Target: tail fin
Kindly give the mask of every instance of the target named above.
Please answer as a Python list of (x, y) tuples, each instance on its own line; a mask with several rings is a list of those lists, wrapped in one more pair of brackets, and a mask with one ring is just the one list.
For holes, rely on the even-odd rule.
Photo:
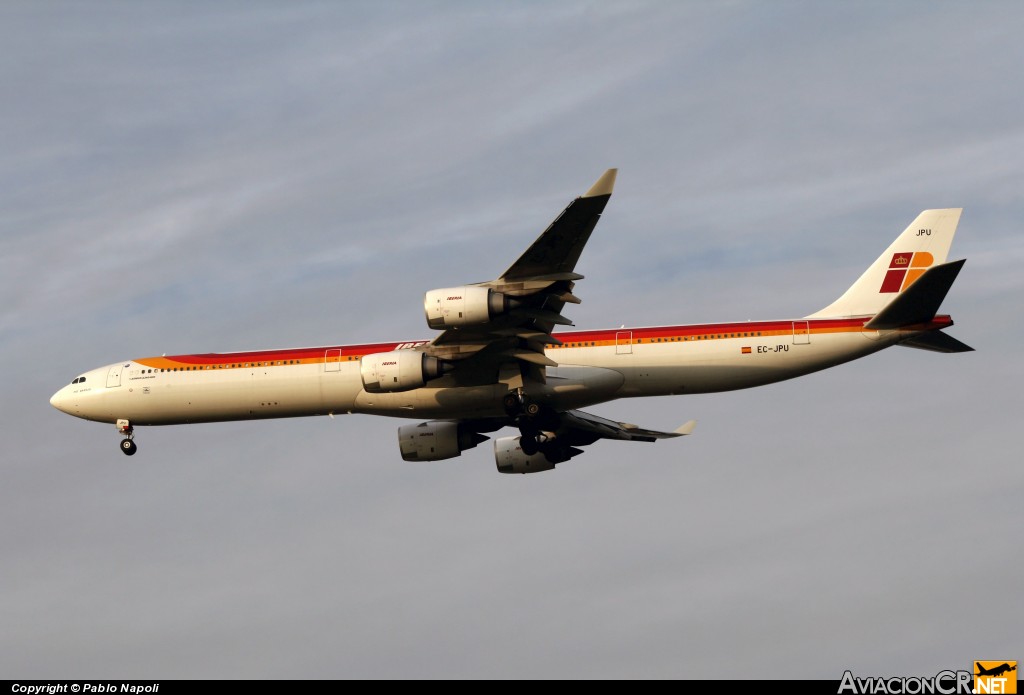
[(859, 316), (873, 316), (888, 305), (931, 268), (945, 263), (960, 217), (962, 208), (923, 211), (886, 250), (838, 300), (806, 318), (833, 318)]

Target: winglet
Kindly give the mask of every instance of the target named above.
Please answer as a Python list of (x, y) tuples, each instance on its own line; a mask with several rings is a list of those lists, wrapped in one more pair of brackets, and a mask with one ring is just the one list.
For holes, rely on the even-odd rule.
[(582, 197), (584, 198), (595, 197), (612, 194), (617, 174), (617, 168), (611, 168), (606, 171)]
[(697, 424), (696, 420), (691, 420), (681, 426), (674, 431), (675, 434), (680, 435), (687, 435), (691, 434), (694, 430)]

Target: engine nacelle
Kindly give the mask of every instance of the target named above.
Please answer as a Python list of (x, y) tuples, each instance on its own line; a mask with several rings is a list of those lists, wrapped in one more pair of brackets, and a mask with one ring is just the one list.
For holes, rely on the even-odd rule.
[(462, 451), (474, 447), (488, 437), (473, 431), (467, 430), (454, 422), (432, 421), (418, 424), (402, 426), (397, 431), (402, 458), (407, 461), (431, 461), (442, 460), (460, 456)]
[(542, 451), (529, 456), (524, 453), (520, 444), (520, 436), (504, 437), (494, 440), (494, 451), (497, 470), (501, 473), (511, 474), (516, 473), (525, 474), (546, 471), (554, 469), (556, 464), (548, 459)]
[(449, 366), (436, 358), (416, 350), (398, 350), (390, 352), (369, 354), (362, 357), (360, 361), (360, 371), (363, 387), (367, 392), (373, 393), (406, 391), (424, 386), (427, 381), (439, 377), (446, 372)]
[(426, 319), (430, 328), (437, 329), (482, 324), (518, 305), (518, 301), (487, 287), (473, 286), (438, 289), (426, 293), (424, 303)]

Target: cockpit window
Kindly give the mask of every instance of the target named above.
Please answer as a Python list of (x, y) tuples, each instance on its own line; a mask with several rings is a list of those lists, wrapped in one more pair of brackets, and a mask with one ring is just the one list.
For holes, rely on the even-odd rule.
[(86, 381), (86, 377), (82, 376), (75, 379), (70, 383), (73, 384), (77, 384), (82, 383)]

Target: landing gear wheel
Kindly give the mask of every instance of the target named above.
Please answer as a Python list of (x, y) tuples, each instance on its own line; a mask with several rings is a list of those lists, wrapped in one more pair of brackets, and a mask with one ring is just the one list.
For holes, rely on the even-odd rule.
[(137, 450), (137, 446), (132, 439), (127, 438), (121, 441), (121, 449), (124, 454), (128, 456), (131, 456), (135, 454)]
[(511, 417), (515, 417), (525, 415), (532, 418), (540, 414), (542, 408), (540, 404), (528, 401), (522, 390), (511, 391), (504, 395), (502, 400), (503, 406), (507, 414)]

